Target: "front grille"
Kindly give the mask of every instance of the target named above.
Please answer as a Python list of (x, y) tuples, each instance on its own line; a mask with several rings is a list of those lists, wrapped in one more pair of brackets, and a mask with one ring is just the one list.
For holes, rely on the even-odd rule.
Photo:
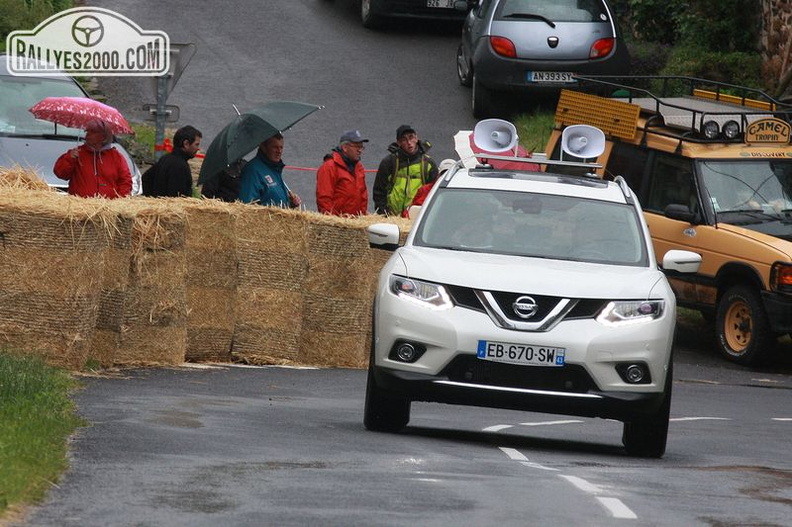
[(445, 286), (452, 298), (453, 302), (457, 305), (471, 309), (484, 312), (484, 308), (476, 295), (474, 290), (470, 288), (455, 286), (450, 286)]
[(537, 310), (531, 319), (537, 321), (544, 320), (553, 308), (555, 308), (560, 300), (558, 297), (554, 297), (538, 295), (526, 295), (518, 293), (496, 292), (492, 292), (493, 297), (496, 301), (504, 314), (509, 318), (513, 320), (523, 320), (516, 315), (513, 306), (514, 302), (519, 298), (523, 296), (529, 296), (534, 299), (537, 305)]
[(474, 356), (467, 355), (458, 357), (447, 366), (443, 372), (452, 381), (473, 384), (490, 385), (513, 388), (555, 391), (573, 393), (586, 393), (591, 390), (595, 389), (595, 384), (584, 368), (577, 365), (568, 365), (561, 367), (546, 367), (505, 364), (481, 360)]

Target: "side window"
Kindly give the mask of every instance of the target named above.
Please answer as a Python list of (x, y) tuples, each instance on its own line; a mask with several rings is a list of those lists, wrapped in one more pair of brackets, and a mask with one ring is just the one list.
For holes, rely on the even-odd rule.
[(688, 206), (692, 212), (697, 210), (697, 198), (695, 185), (693, 181), (691, 161), (685, 158), (659, 153), (651, 164), (648, 179), (648, 194), (645, 201), (645, 209), (662, 213), (669, 204), (679, 204)]
[(615, 142), (610, 156), (607, 163), (606, 170), (607, 176), (612, 177), (620, 175), (625, 179), (630, 187), (639, 197), (641, 203), (645, 202), (643, 189), (645, 170), (648, 165), (649, 151), (635, 146), (619, 142)]
[(479, 0), (478, 6), (475, 7), (476, 13), (475, 13), (477, 18), (482, 18), (486, 13), (489, 9), (490, 5), (492, 4), (492, 0)]

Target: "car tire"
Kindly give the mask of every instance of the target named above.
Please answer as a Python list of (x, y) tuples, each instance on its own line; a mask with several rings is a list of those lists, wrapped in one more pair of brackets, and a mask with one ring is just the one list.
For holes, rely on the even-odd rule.
[(472, 78), (472, 112), (474, 117), (478, 119), (484, 119), (494, 117), (492, 96), (492, 92), (481, 84), (477, 76), (474, 71)]
[(464, 53), (464, 48), (463, 44), (460, 44), (457, 51), (457, 72), (459, 81), (462, 86), (468, 87), (472, 86), (472, 66), (469, 61), (466, 60)]
[(370, 431), (391, 432), (397, 432), (408, 424), (410, 418), (411, 400), (384, 394), (377, 385), (373, 372), (373, 356), (369, 366), (364, 411), (364, 427)]
[(770, 329), (770, 325), (758, 292), (753, 288), (743, 285), (739, 285), (728, 288), (719, 301), (716, 316), (716, 330), (720, 352), (729, 360), (742, 365), (752, 365), (761, 361), (765, 356), (775, 337)]
[(666, 448), (669, 423), (671, 398), (673, 382), (673, 365), (669, 362), (664, 391), (664, 399), (660, 407), (655, 414), (649, 417), (624, 422), (622, 441), (628, 455), (636, 457), (653, 458), (660, 458), (664, 455)]
[(383, 24), (383, 20), (381, 16), (377, 14), (379, 11), (379, 0), (360, 0), (360, 13), (362, 25), (366, 28), (371, 29), (376, 29), (382, 27)]

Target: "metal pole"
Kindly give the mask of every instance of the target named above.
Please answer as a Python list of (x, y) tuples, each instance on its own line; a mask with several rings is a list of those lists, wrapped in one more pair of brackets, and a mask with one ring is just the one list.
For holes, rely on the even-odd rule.
[(164, 145), (165, 135), (166, 112), (167, 90), (168, 79), (170, 74), (158, 77), (157, 82), (157, 105), (155, 119), (155, 159), (159, 159), (163, 154), (162, 146)]

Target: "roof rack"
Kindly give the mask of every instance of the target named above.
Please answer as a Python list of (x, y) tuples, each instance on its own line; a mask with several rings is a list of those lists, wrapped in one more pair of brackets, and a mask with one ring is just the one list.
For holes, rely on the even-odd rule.
[(611, 98), (638, 106), (643, 114), (648, 115), (645, 128), (665, 127), (664, 132), (652, 131), (668, 136), (694, 142), (740, 142), (749, 124), (763, 119), (776, 118), (789, 122), (792, 111), (792, 106), (779, 101), (758, 89), (692, 77), (675, 76), (578, 76), (578, 80), (582, 89), (592, 88), (598, 92), (608, 91)]

